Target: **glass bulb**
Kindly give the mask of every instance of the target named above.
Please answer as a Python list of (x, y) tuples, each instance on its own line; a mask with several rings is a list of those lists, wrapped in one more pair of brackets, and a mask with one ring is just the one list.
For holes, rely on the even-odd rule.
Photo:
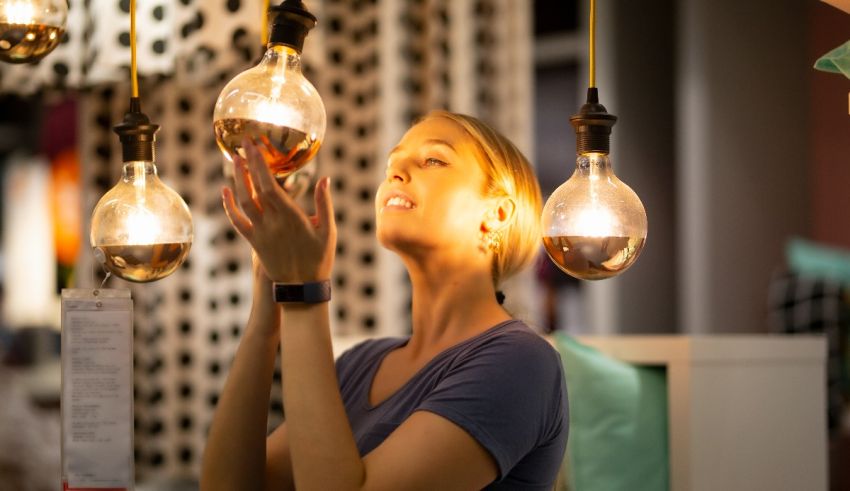
[(0, 60), (12, 63), (28, 63), (40, 60), (54, 49), (59, 43), (63, 37), (68, 10), (67, 0), (0, 0)]
[(643, 205), (635, 192), (614, 175), (608, 155), (603, 153), (588, 153), (577, 156), (576, 169), (571, 177), (554, 191), (545, 204), (542, 216), (544, 246), (550, 258), (563, 271), (579, 279), (593, 280), (604, 279), (620, 274), (633, 264), (644, 247), (647, 234), (647, 218)]
[(326, 125), (325, 109), (322, 100), (314, 86), (302, 75), (300, 53), (291, 47), (279, 44), (270, 44), (261, 62), (256, 66), (239, 74), (224, 87), (216, 103), (214, 114), (214, 129), (218, 144), (226, 158), (225, 175), (232, 175), (232, 161), (234, 155), (246, 156), (242, 145), (243, 139), (247, 138), (260, 148), (273, 174), (281, 180), (305, 166), (318, 150), (324, 136)]
[(150, 161), (132, 161), (125, 163), (121, 180), (100, 199), (93, 212), (91, 223), (91, 244), (98, 259), (114, 274), (126, 280), (136, 282), (150, 282), (166, 277), (177, 269), (187, 256), (193, 239), (193, 226), (190, 211), (180, 195), (160, 180), (154, 163)]

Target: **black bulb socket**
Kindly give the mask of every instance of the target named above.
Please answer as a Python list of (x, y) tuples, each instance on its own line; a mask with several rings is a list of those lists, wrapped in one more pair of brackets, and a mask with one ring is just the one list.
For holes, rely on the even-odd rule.
[(139, 97), (132, 97), (130, 103), (130, 110), (125, 115), (122, 123), (114, 126), (113, 130), (119, 137), (122, 147), (122, 156), (123, 162), (144, 161), (154, 161), (155, 154), (154, 150), (155, 134), (159, 129), (159, 125), (153, 124), (145, 114), (141, 112)]
[(300, 54), (302, 52), (305, 39), (309, 31), (317, 25), (317, 18), (307, 10), (302, 0), (286, 0), (279, 5), (271, 7), (268, 12), (271, 19), (271, 27), (269, 37), (269, 44), (280, 44), (291, 47)]
[(571, 117), (570, 121), (576, 131), (576, 140), (577, 154), (594, 153), (610, 154), (610, 139), (611, 129), (617, 120), (616, 116), (607, 112), (606, 108), (599, 103), (597, 87), (590, 87), (587, 93), (587, 101), (580, 109), (579, 113)]

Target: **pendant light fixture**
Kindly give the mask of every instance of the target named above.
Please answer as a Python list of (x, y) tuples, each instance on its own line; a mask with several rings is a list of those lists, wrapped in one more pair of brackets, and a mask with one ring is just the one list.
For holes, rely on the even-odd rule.
[(247, 157), (242, 143), (246, 138), (258, 146), (275, 177), (280, 181), (307, 164), (318, 150), (324, 137), (326, 118), (324, 105), (316, 89), (301, 73), (301, 54), (306, 35), (316, 24), (317, 18), (308, 11), (301, 0), (285, 0), (282, 4), (269, 9), (271, 25), (266, 52), (258, 65), (239, 74), (224, 87), (217, 101), (214, 112), (214, 130), (218, 144), (229, 163), (236, 155)]
[(645, 209), (637, 194), (614, 174), (609, 157), (611, 129), (617, 118), (599, 103), (598, 91), (595, 85), (595, 0), (590, 0), (589, 85), (586, 102), (570, 120), (576, 132), (577, 146), (576, 168), (571, 177), (554, 191), (545, 204), (542, 216), (544, 246), (550, 258), (561, 270), (579, 279), (594, 280), (609, 278), (622, 273), (633, 264), (644, 247), (647, 234), (647, 219)]
[(11, 63), (30, 63), (40, 60), (54, 49), (59, 43), (63, 37), (68, 11), (67, 0), (0, 0), (0, 60)]
[(96, 257), (112, 273), (128, 281), (147, 282), (158, 280), (174, 272), (187, 256), (193, 239), (193, 226), (190, 211), (181, 197), (159, 179), (155, 162), (155, 135), (159, 128), (141, 110), (136, 65), (135, 0), (130, 0), (131, 79), (132, 93), (129, 112), (125, 114), (123, 122), (114, 127), (122, 145), (123, 173), (121, 180), (100, 199), (92, 214), (90, 239)]

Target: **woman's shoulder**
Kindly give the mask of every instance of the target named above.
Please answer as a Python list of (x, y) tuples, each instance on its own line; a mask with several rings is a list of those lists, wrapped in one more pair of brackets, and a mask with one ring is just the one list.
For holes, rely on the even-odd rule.
[(541, 335), (522, 320), (512, 319), (486, 332), (477, 344), (478, 348), (507, 351), (522, 356), (530, 356), (541, 355), (547, 358), (560, 360), (557, 350)]
[(502, 370), (519, 370), (523, 372), (547, 372), (560, 374), (562, 368), (560, 356), (556, 349), (542, 336), (524, 322), (514, 319), (493, 328), (477, 338), (465, 349), (462, 357), (470, 361), (481, 362), (490, 361), (501, 366)]

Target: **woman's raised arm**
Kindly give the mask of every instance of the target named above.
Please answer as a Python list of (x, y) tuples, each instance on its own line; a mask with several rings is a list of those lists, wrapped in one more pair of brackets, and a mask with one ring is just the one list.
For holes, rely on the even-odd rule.
[[(279, 341), (280, 312), (272, 297), (271, 283), (255, 256), (254, 261), (254, 293), (251, 314), (237, 352), (218, 402), (203, 456), (201, 475), (201, 489), (205, 491), (248, 489), (287, 489), (292, 487), (284, 428), (279, 428), (268, 440), (268, 452), (266, 433), (269, 399), (275, 360)], [(267, 469), (267, 453), (274, 459)]]

